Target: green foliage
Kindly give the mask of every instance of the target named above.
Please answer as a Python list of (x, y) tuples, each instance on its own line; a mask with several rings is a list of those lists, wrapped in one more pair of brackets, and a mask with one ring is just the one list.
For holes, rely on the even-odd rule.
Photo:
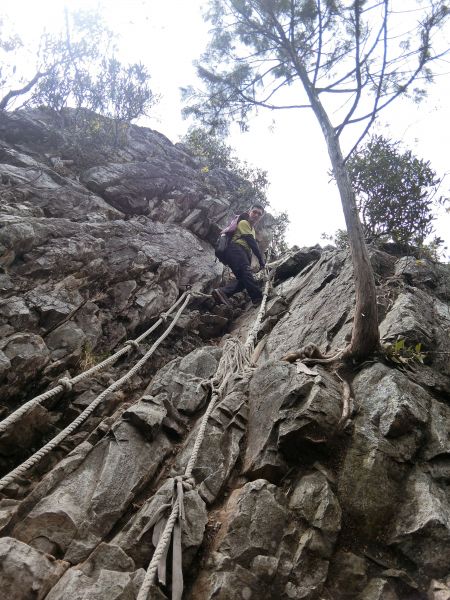
[(267, 172), (259, 168), (252, 166), (236, 157), (232, 148), (224, 142), (224, 138), (217, 134), (211, 133), (201, 128), (191, 128), (182, 141), (193, 154), (204, 161), (205, 165), (202, 172), (206, 173), (213, 168), (221, 168), (229, 170), (239, 177), (241, 182), (235, 193), (235, 198), (243, 209), (247, 208), (250, 203), (261, 203), (264, 207), (268, 205), (266, 190), (268, 185)]
[(406, 246), (422, 246), (426, 237), (433, 233), (433, 199), (441, 182), (428, 162), (415, 157), (410, 150), (402, 151), (399, 143), (375, 134), (362, 149), (347, 161), (347, 166), (355, 193), (357, 205), (366, 239), (370, 241), (381, 239)]
[(435, 262), (439, 262), (448, 250), (448, 247), (444, 245), (446, 241), (438, 236), (434, 236), (434, 238), (430, 242), (419, 247), (419, 254), (422, 258), (426, 258), (430, 260)]
[(290, 223), (289, 218), (287, 212), (284, 211), (279, 214), (275, 215), (274, 219), (275, 219), (274, 225), (272, 229), (272, 245), (273, 255), (270, 260), (275, 259), (280, 257), (287, 252), (289, 248), (286, 242), (286, 232), (288, 227)]
[(323, 233), (321, 235), (321, 239), (329, 242), (335, 245), (337, 249), (342, 250), (349, 248), (349, 239), (347, 231), (342, 229), (337, 229), (334, 235)]
[[(149, 87), (149, 74), (141, 64), (123, 65), (114, 57), (113, 34), (106, 26), (98, 11), (89, 10), (85, 11), (79, 10), (71, 13), (65, 9), (65, 29), (56, 35), (50, 35), (44, 32), (41, 36), (35, 64), (35, 73), (33, 77), (27, 78), (11, 68), (5, 76), (0, 70), (0, 89), (11, 88), (0, 101), (0, 108), (7, 108), (20, 98), (26, 106), (44, 106), (60, 114), (68, 105), (79, 111), (94, 111), (114, 120), (114, 126), (109, 134), (113, 141), (117, 144), (124, 129), (123, 125), (147, 113), (151, 106), (158, 100)], [(0, 49), (12, 46), (17, 49), (19, 42), (12, 43), (5, 36), (0, 24)], [(16, 85), (18, 89), (12, 90), (11, 85)], [(86, 121), (82, 115), (80, 122)], [(82, 128), (82, 134), (87, 128)]]
[[(255, 109), (302, 108), (314, 104), (320, 96), (339, 93), (342, 109), (336, 112), (338, 122), (335, 127), (338, 136), (347, 124), (365, 122), (369, 128), (377, 113), (398, 96), (408, 94), (417, 100), (425, 96), (424, 86), (413, 88), (414, 83), (419, 77), (425, 82), (432, 81), (431, 63), (443, 55), (432, 50), (435, 39), (432, 34), (446, 22), (449, 12), (445, 0), (436, 0), (421, 8), (416, 27), (409, 28), (402, 37), (391, 40), (387, 34), (391, 24), (398, 25), (399, 15), (388, 2), (379, 2), (369, 6), (363, 1), (345, 3), (334, 0), (209, 0), (206, 16), (212, 26), (211, 41), (198, 66), (198, 73), (206, 87), (206, 91), (185, 88), (183, 92), (188, 104), (184, 114), (192, 115), (216, 130), (225, 130), (231, 121), (246, 129), (250, 113)], [(373, 108), (368, 110), (369, 98)]]
[(425, 359), (427, 358), (427, 354), (422, 351), (422, 344), (418, 343), (413, 346), (406, 346), (404, 339), (399, 339), (391, 344), (382, 345), (382, 349), (384, 356), (388, 362), (391, 362), (401, 367), (407, 367), (414, 363), (424, 364)]

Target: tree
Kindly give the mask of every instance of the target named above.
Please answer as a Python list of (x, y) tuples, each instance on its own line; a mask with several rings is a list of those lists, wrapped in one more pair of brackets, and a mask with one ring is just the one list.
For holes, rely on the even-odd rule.
[[(114, 135), (116, 143), (121, 126), (147, 113), (150, 107), (158, 100), (149, 87), (149, 74), (142, 64), (123, 65), (114, 57), (113, 34), (106, 26), (98, 11), (80, 11), (70, 12), (65, 8), (65, 28), (56, 35), (42, 34), (33, 73), (27, 77), (12, 68), (0, 71), (0, 87), (4, 89), (17, 83), (17, 87), (8, 91), (0, 101), (0, 109), (8, 109), (17, 98), (21, 97), (27, 106), (45, 106), (61, 114), (63, 109), (70, 106), (78, 110), (83, 109), (97, 112), (114, 120)], [(0, 50), (4, 49), (5, 59), (10, 48), (17, 49), (24, 44), (17, 38), (6, 38), (0, 23)], [(81, 120), (85, 121), (85, 110)]]
[(401, 151), (399, 142), (394, 142), (381, 136), (374, 135), (364, 147), (349, 158), (347, 165), (355, 194), (357, 206), (362, 223), (365, 236), (369, 242), (382, 237), (404, 246), (413, 245), (421, 247), (426, 239), (434, 230), (432, 223), (435, 218), (433, 212), (434, 197), (441, 182), (429, 162), (418, 158), (409, 150)]
[(267, 172), (257, 167), (253, 167), (245, 161), (239, 159), (234, 153), (233, 149), (225, 143), (223, 137), (217, 134), (214, 134), (202, 128), (191, 128), (182, 140), (189, 150), (197, 157), (203, 160), (205, 164), (205, 168), (222, 168), (231, 171), (241, 179), (241, 184), (236, 192), (236, 198), (242, 206), (242, 208), (251, 203), (261, 203), (264, 207), (268, 205), (266, 190), (268, 185)]
[[(413, 17), (404, 10), (405, 0), (395, 4), (404, 8), (402, 16), (392, 9), (390, 0), (210, 0), (208, 18), (213, 26), (211, 42), (198, 68), (198, 74), (206, 85), (205, 93), (188, 88), (183, 91), (190, 102), (184, 114), (192, 114), (214, 128), (226, 128), (230, 120), (238, 121), (245, 128), (252, 109), (267, 108), (272, 110), (310, 108), (318, 121), (325, 139), (334, 175), (339, 190), (350, 243), (354, 270), (356, 301), (352, 338), (345, 355), (362, 358), (374, 351), (379, 345), (375, 284), (373, 273), (340, 140), (343, 131), (351, 125), (363, 125), (354, 145), (362, 139), (381, 110), (408, 91), (416, 80), (430, 81), (433, 77), (429, 65), (439, 57), (432, 49), (432, 35), (445, 21), (449, 11), (444, 1), (430, 0), (428, 8), (420, 12), (421, 22), (408, 28), (407, 34), (392, 35), (395, 26)], [(336, 124), (331, 123), (330, 113), (338, 108), (332, 104), (325, 106), (325, 97), (340, 98)], [(423, 90), (416, 90), (415, 97), (423, 96)]]

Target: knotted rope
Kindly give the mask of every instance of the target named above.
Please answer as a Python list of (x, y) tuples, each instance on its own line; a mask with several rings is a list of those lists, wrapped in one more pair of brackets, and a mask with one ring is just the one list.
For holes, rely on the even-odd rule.
[(159, 319), (146, 331), (134, 340), (128, 340), (122, 348), (114, 354), (86, 371), (72, 378), (65, 377), (60, 379), (57, 386), (38, 396), (28, 401), (0, 422), (0, 435), (8, 430), (11, 425), (19, 420), (24, 415), (35, 406), (57, 395), (62, 392), (70, 392), (73, 386), (77, 383), (89, 377), (113, 363), (119, 358), (133, 349), (138, 349), (140, 342), (150, 335), (158, 326), (166, 320), (167, 316), (171, 314), (190, 292), (186, 291), (180, 297), (168, 310), (166, 313), (162, 313)]
[[(0, 480), (0, 491), (36, 464), (75, 430), (79, 425), (85, 421), (109, 393), (117, 390), (141, 368), (162, 342), (169, 334), (175, 325), (190, 300), (190, 293), (186, 292), (181, 298), (184, 296), (184, 301), (171, 323), (164, 332), (138, 362), (123, 376), (107, 388), (96, 398), (91, 403), (70, 425), (63, 430), (54, 438), (24, 462)], [(142, 339), (141, 335), (136, 341)]]
[(237, 380), (243, 377), (252, 370), (251, 357), (253, 353), (256, 339), (264, 314), (273, 272), (266, 269), (265, 273), (266, 277), (262, 301), (256, 318), (244, 345), (236, 338), (229, 338), (225, 343), (222, 355), (214, 377), (209, 380), (212, 392), (209, 404), (202, 418), (190, 458), (186, 467), (184, 475), (174, 478), (178, 482), (173, 494), (171, 513), (166, 522), (164, 517), (158, 518), (170, 505), (162, 506), (146, 526), (145, 532), (152, 526), (157, 530), (165, 523), (164, 529), (161, 535), (154, 535), (155, 550), (136, 600), (147, 600), (150, 589), (155, 579), (157, 572), (160, 583), (165, 584), (165, 563), (171, 539), (173, 538), (172, 600), (181, 600), (183, 589), (183, 577), (181, 567), (181, 521), (184, 520), (183, 487), (190, 483), (192, 490), (192, 473), (204, 438), (208, 420), (219, 399), (225, 398)]

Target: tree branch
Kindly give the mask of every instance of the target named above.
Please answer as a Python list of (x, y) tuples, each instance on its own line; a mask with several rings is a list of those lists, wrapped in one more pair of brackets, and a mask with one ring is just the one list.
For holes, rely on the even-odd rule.
[(0, 102), (0, 110), (5, 110), (10, 100), (15, 97), (25, 94), (32, 89), (33, 86), (43, 77), (47, 75), (50, 71), (44, 72), (37, 72), (30, 82), (23, 87), (15, 90), (11, 90), (4, 96)]

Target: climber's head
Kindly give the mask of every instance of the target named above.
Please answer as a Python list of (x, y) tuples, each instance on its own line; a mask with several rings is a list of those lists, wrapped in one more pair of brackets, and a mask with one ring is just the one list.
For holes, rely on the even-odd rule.
[(262, 205), (258, 204), (253, 204), (248, 212), (249, 218), (249, 222), (253, 225), (257, 223), (263, 215), (264, 213), (264, 209)]

